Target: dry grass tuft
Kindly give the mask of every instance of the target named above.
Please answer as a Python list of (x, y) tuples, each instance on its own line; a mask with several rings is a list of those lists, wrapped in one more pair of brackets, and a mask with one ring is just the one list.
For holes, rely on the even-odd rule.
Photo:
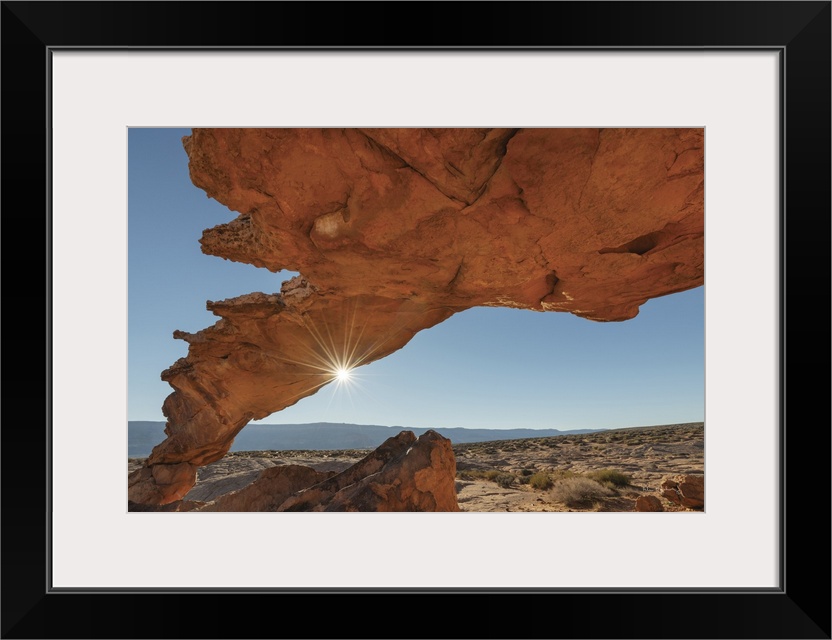
[(631, 482), (631, 478), (623, 473), (614, 469), (603, 469), (591, 472), (587, 474), (588, 477), (601, 483), (611, 485), (618, 488), (630, 486)]
[(543, 490), (547, 490), (553, 486), (553, 481), (550, 475), (544, 472), (538, 472), (529, 477), (529, 483), (534, 489)]
[(563, 478), (556, 481), (549, 493), (552, 500), (563, 503), (572, 507), (584, 506), (601, 498), (613, 496), (617, 493), (612, 489), (590, 478), (576, 476)]

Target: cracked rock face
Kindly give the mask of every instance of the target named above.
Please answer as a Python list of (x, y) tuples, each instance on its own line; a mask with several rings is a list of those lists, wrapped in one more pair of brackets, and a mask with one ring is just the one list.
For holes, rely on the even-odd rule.
[(691, 509), (704, 509), (704, 476), (690, 475), (680, 475), (664, 479), (661, 484), (662, 496), (675, 503)]
[(389, 512), (459, 511), (455, 488), (456, 464), (450, 440), (430, 430), (418, 438), (410, 431), (404, 431), (386, 441), (362, 460), (338, 474), (315, 471), (307, 467), (292, 465), (279, 466), (263, 471), (256, 481), (240, 491), (228, 494), (199, 510), (208, 511), (325, 511), (329, 512), (360, 511)]
[(291, 405), (332, 380), (336, 369), (365, 364), (399, 350), (419, 331), (473, 306), (505, 306), (542, 311), (565, 311), (596, 322), (632, 319), (646, 300), (704, 284), (704, 129), (196, 129), (184, 139), (193, 183), (240, 215), (234, 221), (203, 232), (202, 252), (276, 271), (286, 269), (302, 273), (277, 293), (254, 293), (207, 305), (220, 321), (196, 334), (175, 333), (189, 344), (189, 354), (161, 374), (174, 390), (164, 403), (167, 439), (154, 449), (146, 467), (129, 476), (129, 499), (140, 504), (166, 504), (181, 499), (194, 483), (196, 467), (221, 459), (245, 424)]
[(431, 429), (417, 438), (412, 431), (403, 431), (387, 440), (364, 458), (340, 473), (319, 471), (300, 465), (279, 465), (263, 470), (256, 480), (242, 489), (225, 494), (210, 502), (179, 500), (162, 505), (128, 502), (129, 511), (279, 512), (344, 512), (348, 511), (397, 512), (445, 512), (460, 511), (455, 488), (456, 465), (451, 441)]

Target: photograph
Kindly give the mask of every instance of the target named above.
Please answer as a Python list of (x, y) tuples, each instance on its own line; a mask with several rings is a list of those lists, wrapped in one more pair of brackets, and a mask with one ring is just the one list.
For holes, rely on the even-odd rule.
[(704, 512), (704, 174), (704, 128), (520, 128), (131, 128), (128, 133), (129, 356), (128, 503), (130, 511)]

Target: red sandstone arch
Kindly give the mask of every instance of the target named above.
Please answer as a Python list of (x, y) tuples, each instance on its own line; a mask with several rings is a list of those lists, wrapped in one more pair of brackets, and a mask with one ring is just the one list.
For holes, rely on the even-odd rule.
[(129, 476), (129, 499), (140, 504), (165, 504), (181, 498), (194, 485), (197, 467), (219, 459), (228, 451), (237, 433), (248, 423), (295, 403), (331, 379), (338, 360), (364, 365), (403, 347), (418, 332), (473, 306), (506, 306), (543, 311), (564, 311), (598, 322), (632, 319), (644, 301), (704, 284), (704, 129), (196, 129), (184, 139), (193, 183), (240, 215), (231, 222), (203, 232), (203, 252), (277, 271), (287, 269), (303, 274), (274, 294), (254, 293), (207, 305), (220, 321), (196, 334), (174, 333), (189, 344), (188, 354), (161, 374), (174, 390), (164, 403), (167, 439), (155, 447), (145, 466)]

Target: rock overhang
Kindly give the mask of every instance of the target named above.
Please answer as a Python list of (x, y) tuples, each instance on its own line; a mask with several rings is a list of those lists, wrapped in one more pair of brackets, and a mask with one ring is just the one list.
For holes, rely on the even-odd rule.
[(191, 469), (222, 457), (246, 422), (266, 416), (306, 397), (331, 380), (333, 357), (365, 364), (400, 349), (417, 333), (473, 306), (495, 306), (567, 312), (598, 322), (632, 319), (644, 301), (704, 284), (704, 130), (695, 128), (615, 129), (196, 129), (184, 139), (192, 183), (240, 215), (230, 222), (205, 231), (200, 242), (204, 253), (277, 271), (286, 269), (301, 273), (276, 293), (252, 293), (207, 305), (220, 321), (196, 334), (175, 333), (189, 344), (189, 353), (162, 374), (175, 391), (164, 401), (168, 438), (154, 449), (147, 466), (156, 472), (131, 480), (131, 500), (163, 502), (174, 500), (191, 478)]

